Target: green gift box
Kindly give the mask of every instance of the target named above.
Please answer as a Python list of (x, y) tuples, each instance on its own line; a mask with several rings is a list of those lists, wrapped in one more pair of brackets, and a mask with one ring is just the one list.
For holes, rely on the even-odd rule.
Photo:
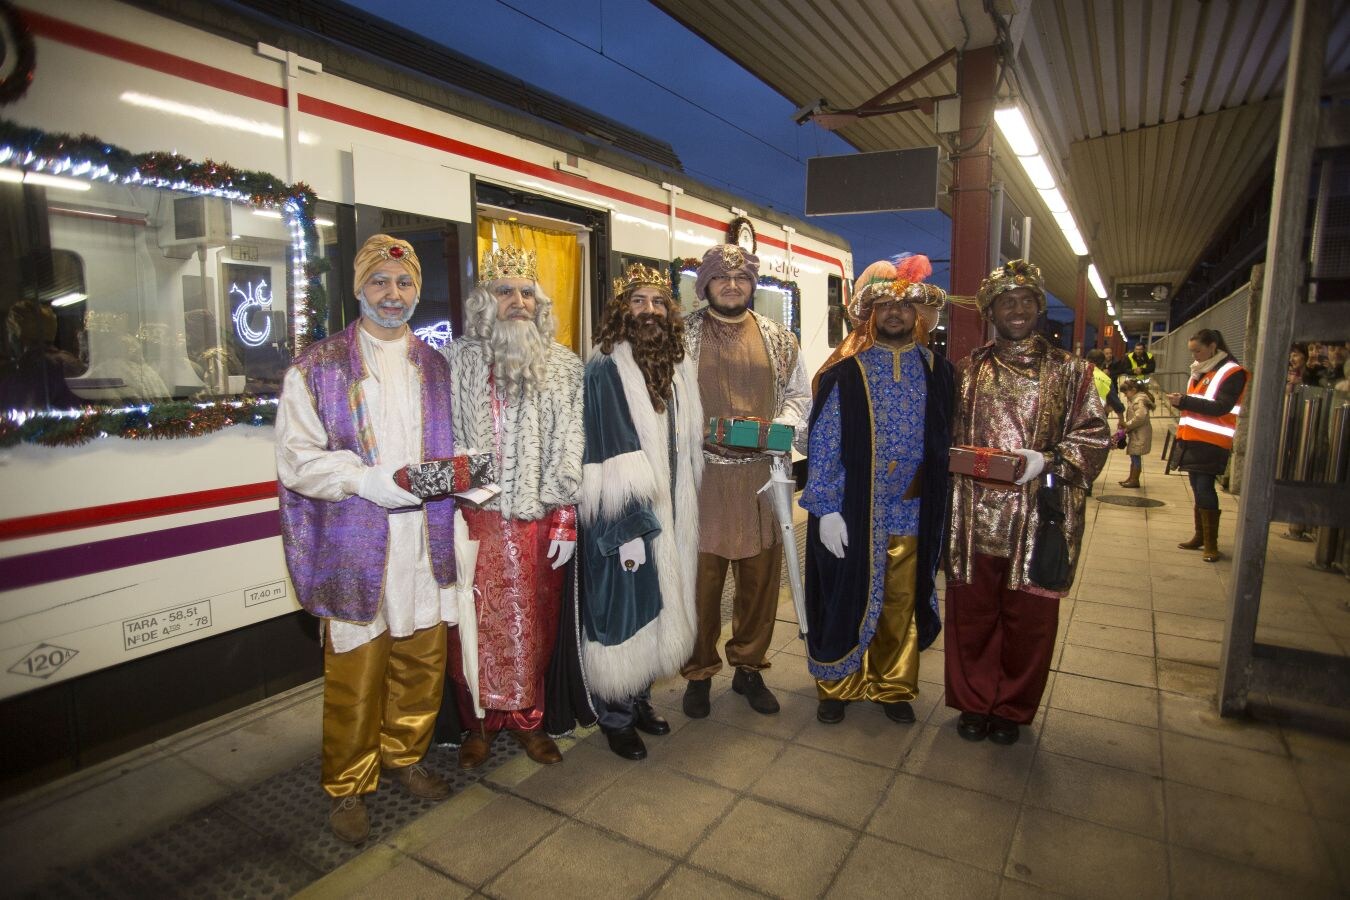
[(783, 452), (791, 449), (794, 431), (790, 426), (778, 423), (772, 423), (753, 418), (715, 417), (708, 420), (707, 438), (710, 442), (722, 446)]

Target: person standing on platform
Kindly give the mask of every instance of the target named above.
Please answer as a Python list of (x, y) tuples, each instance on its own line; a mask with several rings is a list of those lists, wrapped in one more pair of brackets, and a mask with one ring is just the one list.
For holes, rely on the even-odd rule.
[(504, 247), (483, 255), (479, 284), (465, 299), (465, 335), (445, 347), (455, 388), (454, 433), (457, 446), (495, 454), (501, 493), (478, 508), (463, 508), (470, 539), (480, 542), (475, 575), (478, 622), (479, 693), (486, 718), (477, 720), (461, 669), (457, 629), (452, 639), (451, 660), (460, 722), (468, 728), (459, 752), (459, 768), (467, 770), (484, 764), (497, 733), (507, 729), (533, 760), (545, 765), (561, 762), (561, 753), (543, 728), (546, 674), (558, 631), (564, 572), (576, 546), (576, 508), (582, 479), (582, 365), (574, 352), (553, 340), (556, 326), (551, 302), (538, 283), (536, 253)]
[(600, 725), (613, 752), (626, 759), (643, 759), (647, 753), (638, 731), (653, 735), (669, 734), (670, 726), (650, 705), (651, 681), (678, 672), (693, 648), (696, 625), (695, 587), (698, 535), (698, 488), (703, 468), (702, 446), (704, 429), (696, 369), (685, 353), (682, 318), (678, 317), (668, 276), (641, 264), (632, 264), (616, 282), (597, 341), (597, 350), (585, 368), (585, 457), (580, 511), (582, 584), (582, 655)]
[(1215, 479), (1227, 469), (1249, 373), (1232, 356), (1221, 333), (1211, 329), (1201, 329), (1187, 341), (1193, 359), (1186, 393), (1170, 392), (1165, 398), (1180, 414), (1172, 456), (1174, 467), (1188, 473), (1194, 499), (1195, 533), (1191, 540), (1177, 544), (1180, 549), (1203, 550), (1202, 561), (1215, 562), (1221, 558), (1217, 544), (1220, 515)]
[(340, 840), (359, 844), (370, 832), (363, 796), (377, 790), (381, 767), (415, 797), (440, 800), (450, 794), (449, 783), (422, 766), (442, 697), (446, 649), (446, 620), (454, 620), (453, 499), (424, 502), (396, 485), (393, 473), (408, 464), (453, 456), (451, 374), (443, 358), (411, 333), (407, 325), (420, 297), (422, 269), (410, 243), (385, 235), (375, 235), (356, 253), (354, 281), (362, 315), (351, 327), (306, 349), (286, 373), (276, 420), (276, 447), (283, 543), (289, 570), (301, 606), (323, 619), (324, 669), (322, 787), (332, 799), (329, 826)]
[(1120, 381), (1120, 390), (1124, 394), (1127, 412), (1123, 428), (1127, 436), (1126, 451), (1130, 459), (1130, 472), (1127, 479), (1117, 483), (1124, 488), (1141, 488), (1142, 458), (1152, 450), (1151, 412), (1154, 407), (1154, 402), (1143, 380), (1128, 376)]
[(1045, 589), (1031, 581), (1033, 552), (1042, 520), (1037, 498), (1041, 472), (1052, 474), (1063, 513), (1061, 527), (1068, 552), (1068, 577), (1071, 582), (1083, 533), (1086, 495), (1107, 458), (1110, 435), (1090, 365), (1051, 345), (1033, 329), (1046, 301), (1040, 270), (1025, 260), (1014, 260), (994, 271), (981, 283), (976, 302), (996, 331), (996, 338), (956, 364), (958, 381), (954, 444), (1007, 450), (1026, 458), (1025, 471), (1015, 485), (954, 476), (946, 575), (946, 704), (960, 711), (958, 730), (963, 739), (1011, 744), (1018, 740), (1020, 725), (1031, 723), (1047, 681), (1057, 627), (1060, 590)]
[[(721, 625), (721, 597), (728, 567), (732, 568), (736, 587), (733, 611), (733, 632), (725, 647), (728, 665), (734, 666), (733, 691), (746, 696), (752, 709), (763, 714), (777, 713), (780, 705), (762, 679), (778, 602), (782, 553), (778, 527), (768, 495), (756, 493), (770, 478), (771, 460), (767, 454), (704, 443), (706, 469), (700, 495), (700, 530), (697, 578), (698, 630), (693, 652), (682, 672), (688, 683), (683, 702), (684, 713), (691, 718), (705, 718), (710, 712), (710, 679), (722, 668), (717, 646)], [(704, 255), (697, 274), (696, 294), (709, 304), (685, 318), (686, 347), (697, 368), (704, 417), (754, 417), (803, 430), (810, 403), (810, 386), (793, 333), (748, 308), (757, 285), (758, 257), (731, 243), (712, 247)]]
[(1086, 359), (1092, 364), (1094, 384), (1099, 395), (1106, 407), (1116, 413), (1120, 428), (1124, 427), (1125, 406), (1118, 395), (1116, 377), (1107, 371), (1109, 364), (1106, 352), (1100, 349), (1091, 349), (1086, 354)]
[[(1136, 344), (1132, 352), (1125, 357), (1125, 362), (1129, 365), (1128, 373), (1139, 382), (1147, 381), (1148, 377), (1156, 371), (1156, 359), (1147, 349), (1144, 341), (1140, 340)], [(1116, 385), (1119, 389), (1119, 381)]]
[(953, 365), (927, 348), (927, 335), (937, 323), (946, 293), (922, 281), (933, 271), (926, 256), (907, 256), (893, 262), (875, 261), (858, 277), (848, 311), (856, 327), (819, 373), (809, 431), (808, 480), (799, 504), (810, 512), (807, 535), (806, 578), (808, 669), (817, 680), (818, 720), (828, 725), (843, 721), (848, 702), (869, 700), (881, 704), (890, 720), (906, 724), (916, 721), (911, 703), (918, 695), (919, 653), (934, 641), (941, 628), (935, 585), (945, 526), (954, 381)]

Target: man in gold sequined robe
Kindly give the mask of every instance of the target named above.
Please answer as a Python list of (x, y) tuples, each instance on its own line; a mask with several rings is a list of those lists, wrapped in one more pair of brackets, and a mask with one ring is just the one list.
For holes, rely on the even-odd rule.
[(982, 284), (976, 300), (983, 314), (994, 326), (997, 337), (957, 363), (958, 381), (953, 443), (1012, 451), (1026, 458), (1026, 471), (1015, 485), (954, 474), (946, 579), (946, 703), (961, 712), (957, 728), (962, 738), (1012, 744), (1019, 738), (1019, 725), (1031, 723), (1048, 677), (1057, 626), (1060, 591), (1043, 588), (1032, 581), (1032, 553), (1040, 523), (1037, 500), (1043, 472), (1053, 474), (1064, 511), (1062, 526), (1069, 553), (1070, 577), (1076, 564), (1083, 531), (1085, 499), (1107, 456), (1110, 433), (1089, 363), (1053, 346), (1033, 330), (1047, 303), (1038, 267), (1016, 259), (990, 274)]
[[(728, 568), (732, 569), (736, 584), (732, 634), (725, 647), (727, 662), (736, 669), (732, 689), (746, 696), (753, 709), (764, 714), (777, 713), (780, 705), (761, 679), (777, 609), (782, 553), (779, 531), (768, 495), (756, 493), (769, 480), (771, 459), (767, 454), (704, 445), (705, 468), (699, 498), (700, 539), (696, 583), (698, 627), (693, 654), (681, 671), (688, 683), (683, 703), (684, 713), (694, 719), (709, 715), (710, 679), (722, 668), (717, 646), (721, 625), (720, 601)], [(755, 417), (788, 425), (803, 433), (811, 402), (809, 382), (796, 339), (786, 328), (748, 309), (757, 281), (759, 258), (733, 244), (715, 246), (705, 253), (698, 272), (695, 292), (709, 304), (686, 318), (685, 337), (689, 355), (696, 365), (704, 417)]]

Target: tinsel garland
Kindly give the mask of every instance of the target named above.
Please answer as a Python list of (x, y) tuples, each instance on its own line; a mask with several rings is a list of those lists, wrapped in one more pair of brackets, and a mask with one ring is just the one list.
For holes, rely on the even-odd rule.
[(54, 447), (74, 447), (108, 435), (129, 439), (172, 439), (205, 435), (235, 425), (271, 425), (276, 419), (277, 403), (276, 398), (243, 398), (202, 403), (187, 401), (165, 401), (117, 409), (89, 409), (60, 413), (31, 413), (18, 420), (0, 417), (0, 449), (23, 443)]
[(308, 323), (308, 333), (295, 335), (297, 350), (326, 336), (327, 297), (319, 279), (327, 263), (317, 256), (317, 232), (314, 221), (317, 197), (305, 183), (289, 184), (269, 173), (241, 169), (209, 159), (199, 162), (172, 153), (152, 152), (137, 154), (87, 134), (75, 135), (47, 132), (0, 118), (0, 147), (14, 151), (5, 162), (25, 168), (99, 180), (181, 187), (204, 193), (229, 192), (243, 202), (266, 208), (283, 208), (293, 202), (301, 223), (307, 256), (305, 312)]

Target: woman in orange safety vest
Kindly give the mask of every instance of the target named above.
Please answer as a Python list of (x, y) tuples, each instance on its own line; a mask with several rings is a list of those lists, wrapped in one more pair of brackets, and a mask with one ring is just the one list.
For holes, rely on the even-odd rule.
[(1225, 469), (1232, 449), (1237, 421), (1249, 374), (1232, 356), (1220, 332), (1203, 328), (1187, 342), (1193, 360), (1190, 380), (1185, 395), (1175, 392), (1167, 394), (1168, 401), (1180, 414), (1172, 458), (1173, 466), (1189, 473), (1195, 507), (1195, 533), (1191, 540), (1178, 544), (1181, 549), (1203, 549), (1203, 561), (1214, 562), (1220, 558), (1217, 541), (1220, 514), (1215, 480)]

